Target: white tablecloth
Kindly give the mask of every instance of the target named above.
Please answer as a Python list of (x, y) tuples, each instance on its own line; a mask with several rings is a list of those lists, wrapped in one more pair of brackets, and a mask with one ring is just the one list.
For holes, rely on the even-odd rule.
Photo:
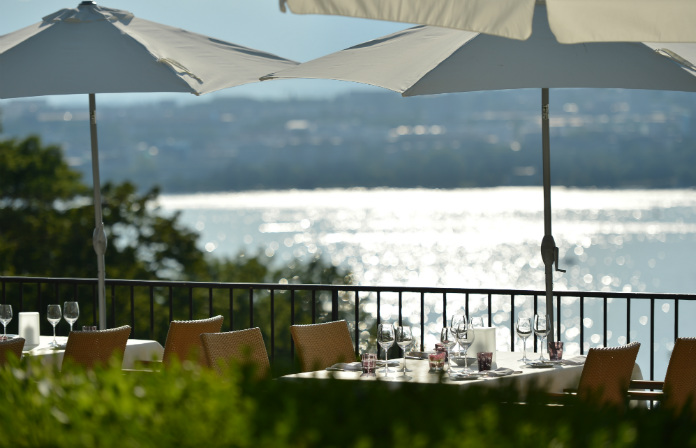
[[(122, 367), (125, 369), (133, 368), (135, 361), (144, 361), (161, 360), (164, 349), (158, 341), (150, 340), (128, 339), (124, 355)], [(30, 349), (23, 352), (23, 357), (40, 357), (44, 363), (53, 363), (59, 366), (62, 364), (64, 349), (54, 349), (49, 346), (53, 339), (53, 336), (41, 336), (39, 346), (33, 348), (29, 347), (24, 347)], [(64, 347), (67, 341), (68, 337), (56, 337), (56, 341)]]
[[(509, 368), (516, 372), (510, 375), (499, 377), (480, 377), (474, 380), (457, 381), (450, 380), (446, 371), (443, 377), (443, 383), (466, 387), (474, 385), (489, 387), (498, 387), (512, 383), (523, 395), (534, 382), (550, 392), (561, 392), (565, 389), (577, 387), (582, 370), (583, 365), (568, 365), (556, 364), (550, 368), (534, 368), (524, 365), (520, 360), (521, 352), (504, 352), (498, 351), (496, 355), (497, 363), (493, 368)], [(345, 371), (325, 371), (308, 372), (289, 375), (282, 378), (326, 378), (333, 377), (346, 380), (389, 381), (396, 382), (405, 380), (400, 378), (401, 372), (395, 370), (402, 369), (404, 359), (400, 358), (399, 367), (390, 367), (395, 371), (386, 376), (383, 372), (383, 367), (378, 367), (376, 376), (362, 376), (361, 372)], [(411, 378), (408, 382), (429, 383), (437, 383), (440, 379), (440, 374), (429, 372), (428, 360), (406, 359), (407, 368), (413, 371), (407, 373)], [(642, 379), (641, 370), (636, 363), (632, 379)], [(476, 361), (470, 358), (469, 367), (473, 370), (479, 370)], [(528, 353), (529, 359), (537, 359), (539, 354)]]

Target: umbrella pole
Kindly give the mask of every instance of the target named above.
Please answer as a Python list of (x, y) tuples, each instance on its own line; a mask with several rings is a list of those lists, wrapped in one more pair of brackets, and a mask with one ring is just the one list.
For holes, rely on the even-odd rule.
[(97, 255), (98, 273), (98, 295), (99, 329), (106, 329), (106, 311), (105, 288), (105, 259), (104, 255), (106, 250), (107, 240), (103, 224), (100, 185), (99, 164), (99, 158), (97, 134), (96, 111), (96, 105), (95, 94), (89, 93), (89, 105), (90, 127), (92, 166), (95, 225), (93, 236), (93, 246)]
[(542, 141), (543, 163), (543, 182), (544, 204), (544, 235), (541, 246), (541, 253), (545, 268), (546, 313), (549, 317), (550, 331), (546, 339), (551, 342), (555, 341), (555, 335), (553, 297), (553, 279), (554, 263), (556, 271), (566, 272), (558, 268), (558, 248), (556, 247), (551, 228), (551, 192), (550, 169), (550, 142), (549, 119), (549, 88), (542, 88)]

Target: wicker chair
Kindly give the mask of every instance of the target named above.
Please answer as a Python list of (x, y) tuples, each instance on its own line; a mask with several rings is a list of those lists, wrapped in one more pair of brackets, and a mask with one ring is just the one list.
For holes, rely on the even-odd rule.
[(577, 398), (586, 402), (590, 402), (594, 404), (612, 406), (622, 408), (626, 406), (628, 390), (640, 345), (637, 341), (620, 347), (590, 348), (588, 352), (577, 389)]
[(260, 329), (258, 327), (250, 329), (220, 333), (204, 333), (200, 335), (206, 360), (209, 367), (216, 369), (218, 373), (223, 374), (226, 368), (232, 363), (251, 364), (255, 369), (255, 376), (260, 379), (269, 375), (270, 365), (268, 355)]
[(112, 357), (117, 357), (122, 360), (128, 339), (131, 331), (131, 327), (126, 325), (117, 328), (95, 331), (86, 331), (88, 332), (74, 331), (70, 332), (65, 350), (62, 366), (65, 366), (70, 363), (81, 365), (89, 369), (99, 365), (106, 365), (111, 361)]
[(678, 338), (673, 349), (667, 369), (664, 381), (649, 381), (645, 380), (631, 381), (630, 389), (654, 389), (650, 391), (629, 390), (628, 395), (629, 399), (638, 400), (661, 401), (663, 407), (678, 413), (684, 410), (685, 406), (690, 405), (690, 412), (696, 415), (696, 338)]
[(207, 365), (203, 351), (200, 335), (204, 333), (217, 333), (221, 331), (223, 320), (223, 316), (220, 315), (206, 319), (187, 321), (171, 321), (165, 344), (162, 362), (165, 366), (170, 364), (176, 359), (178, 363), (187, 360), (196, 360), (202, 365)]
[(356, 360), (355, 349), (352, 342), (347, 324), (345, 320), (326, 323), (306, 325), (294, 325), (290, 327), (293, 340), (296, 346), (302, 372), (324, 369), (338, 362), (351, 362)]
[(22, 357), (22, 351), (25, 343), (25, 339), (20, 337), (16, 337), (5, 341), (0, 341), (0, 367), (8, 363), (10, 357), (13, 356), (18, 360)]

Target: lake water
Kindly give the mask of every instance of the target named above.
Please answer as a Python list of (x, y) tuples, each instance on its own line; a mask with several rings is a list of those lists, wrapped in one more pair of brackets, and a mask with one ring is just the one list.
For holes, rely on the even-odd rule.
[[(159, 200), (163, 211), (182, 211), (181, 222), (201, 232), (200, 248), (213, 253), (231, 257), (242, 251), (270, 255), (278, 263), (321, 257), (352, 272), (355, 284), (535, 289), (544, 290), (544, 269), (539, 248), (544, 231), (542, 187), (508, 187), (504, 188), (444, 190), (414, 189), (279, 191), (177, 195), (163, 195)], [(554, 290), (696, 293), (696, 265), (691, 260), (696, 247), (696, 190), (583, 190), (554, 187), (552, 191), (553, 234), (560, 251), (560, 267), (568, 272), (555, 274)], [(601, 311), (590, 304), (586, 312), (586, 348), (599, 341)], [(579, 315), (563, 317), (562, 339), (570, 342), (569, 351), (579, 351), (578, 338)], [(657, 334), (657, 365), (665, 364), (673, 338), (667, 329)], [(646, 340), (646, 312), (636, 305), (636, 324), (632, 325), (631, 340)], [(680, 328), (688, 332), (692, 327), (686, 317), (694, 314), (686, 307), (680, 310)], [(626, 339), (617, 329), (609, 337), (608, 344), (624, 343)], [(397, 310), (387, 302), (382, 307), (382, 319), (389, 319)], [(673, 310), (667, 303), (660, 308), (667, 320)], [(504, 318), (505, 310), (500, 308), (493, 321)], [(427, 328), (436, 330), (442, 321), (432, 321)]]

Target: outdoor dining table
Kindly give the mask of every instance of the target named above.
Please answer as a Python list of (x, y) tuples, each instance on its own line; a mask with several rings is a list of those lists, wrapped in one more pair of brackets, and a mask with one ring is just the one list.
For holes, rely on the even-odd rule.
[[(162, 346), (159, 342), (152, 340), (128, 339), (124, 354), (122, 368), (127, 369), (132, 369), (137, 361), (146, 361), (161, 360), (163, 355), (164, 350)], [(23, 359), (28, 358), (40, 358), (43, 364), (47, 364), (52, 363), (60, 367), (62, 363), (65, 350), (64, 350), (68, 337), (64, 336), (57, 336), (56, 341), (61, 347), (57, 349), (49, 345), (53, 340), (53, 336), (40, 336), (40, 345), (33, 347), (25, 347), (23, 354)]]
[[(297, 379), (304, 378), (375, 381), (426, 383), (439, 383), (455, 385), (462, 387), (470, 387), (474, 385), (485, 387), (498, 387), (512, 385), (522, 394), (526, 393), (532, 385), (545, 388), (548, 392), (561, 392), (565, 389), (572, 389), (577, 388), (583, 367), (582, 363), (568, 361), (554, 362), (547, 362), (542, 365), (524, 364), (521, 360), (521, 352), (512, 352), (496, 351), (496, 362), (492, 367), (491, 373), (487, 375), (474, 375), (465, 378), (460, 376), (450, 377), (449, 373), (431, 372), (427, 359), (414, 359), (406, 358), (407, 374), (411, 378), (407, 380), (401, 378), (404, 358), (398, 358), (398, 366), (390, 364), (391, 371), (387, 377), (383, 372), (383, 365), (378, 365), (376, 375), (362, 375), (362, 371), (340, 370), (324, 370), (286, 375), (283, 379)], [(640, 367), (635, 364), (632, 379), (642, 379), (642, 373)], [(469, 357), (469, 368), (478, 373), (478, 367), (475, 359)], [(512, 373), (501, 375), (495, 369), (510, 369)], [(528, 353), (529, 358), (533, 361), (538, 359), (539, 354), (533, 353)], [(583, 358), (575, 357), (576, 361)], [(455, 367), (457, 371), (462, 367)]]

